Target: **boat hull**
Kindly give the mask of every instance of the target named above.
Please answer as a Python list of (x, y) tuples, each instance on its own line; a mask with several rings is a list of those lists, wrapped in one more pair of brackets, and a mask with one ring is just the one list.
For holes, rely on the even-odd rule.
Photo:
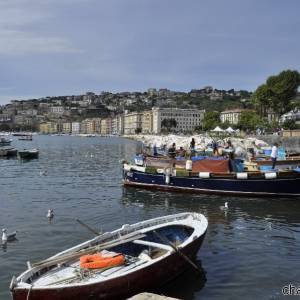
[(38, 152), (20, 152), (19, 150), (19, 155), (21, 159), (34, 159), (38, 158), (39, 154)]
[(295, 176), (284, 178), (276, 178), (272, 179), (258, 178), (238, 179), (234, 178), (210, 178), (188, 177), (171, 176), (168, 185), (166, 182), (166, 176), (162, 174), (153, 174), (140, 172), (132, 170), (130, 171), (124, 171), (124, 177), (123, 184), (126, 186), (132, 186), (153, 189), (158, 189), (162, 190), (201, 193), (227, 194), (234, 195), (257, 196), (291, 196), (300, 197), (300, 176), (295, 173)]
[[(29, 292), (30, 294), (29, 300), (63, 300), (74, 299), (78, 300), (109, 299), (126, 299), (126, 298), (141, 292), (152, 291), (178, 276), (188, 268), (189, 264), (177, 253), (175, 252), (165, 258), (149, 266), (136, 271), (104, 282), (79, 286), (66, 287), (62, 288), (34, 289), (34, 288), (30, 291), (27, 289), (13, 289), (12, 294), (14, 300), (26, 300)], [(205, 236), (205, 233), (180, 250), (191, 259), (195, 257), (202, 243)]]

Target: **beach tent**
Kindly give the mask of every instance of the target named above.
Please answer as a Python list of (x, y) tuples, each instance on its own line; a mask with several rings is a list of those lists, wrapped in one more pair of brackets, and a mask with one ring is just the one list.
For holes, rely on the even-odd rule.
[(210, 131), (215, 132), (221, 132), (225, 131), (218, 126), (216, 127), (212, 130)]
[(225, 131), (229, 133), (232, 133), (236, 131), (230, 127), (228, 127)]

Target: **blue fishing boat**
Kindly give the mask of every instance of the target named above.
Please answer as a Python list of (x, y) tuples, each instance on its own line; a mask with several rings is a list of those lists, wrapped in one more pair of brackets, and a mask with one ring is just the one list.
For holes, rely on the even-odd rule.
[(224, 194), (252, 196), (291, 196), (300, 197), (300, 173), (296, 170), (274, 170), (262, 171), (258, 170), (253, 172), (232, 170), (232, 161), (228, 159), (205, 159), (197, 161), (191, 161), (181, 162), (168, 160), (153, 162), (152, 158), (148, 163), (146, 159), (144, 166), (140, 166), (125, 163), (123, 166), (123, 185), (129, 186), (170, 191), (176, 191), (202, 193)]

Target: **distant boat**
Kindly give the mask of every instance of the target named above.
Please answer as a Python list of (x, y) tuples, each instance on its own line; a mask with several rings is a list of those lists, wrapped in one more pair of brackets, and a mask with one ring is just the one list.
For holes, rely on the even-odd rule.
[(6, 146), (11, 144), (12, 140), (7, 138), (3, 136), (1, 136), (0, 139), (0, 146)]
[(14, 148), (9, 146), (3, 146), (5, 147), (0, 147), (0, 157), (12, 157), (16, 156), (18, 152), (17, 149)]
[(34, 159), (38, 158), (39, 154), (39, 150), (37, 149), (23, 149), (25, 150), (20, 150), (18, 153), (21, 159)]
[(23, 134), (25, 135), (20, 135), (18, 139), (19, 140), (32, 141), (33, 138), (31, 134)]
[(94, 299), (124, 299), (141, 292), (157, 288), (161, 286), (185, 271), (190, 264), (199, 271), (201, 270), (190, 259), (194, 259), (204, 239), (208, 224), (207, 218), (203, 214), (187, 212), (155, 218), (130, 225), (126, 224), (119, 229), (111, 232), (107, 232), (81, 244), (59, 253), (47, 259), (35, 264), (28, 264), (29, 268), (17, 278), (13, 278), (10, 285), (10, 289), (14, 300), (23, 300), (30, 299), (34, 300), (73, 299), (79, 300)]

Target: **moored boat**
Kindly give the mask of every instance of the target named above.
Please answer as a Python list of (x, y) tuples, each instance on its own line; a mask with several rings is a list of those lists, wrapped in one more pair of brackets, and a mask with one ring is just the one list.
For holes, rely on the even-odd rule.
[(18, 153), (21, 159), (33, 159), (38, 158), (39, 154), (39, 150), (37, 149), (22, 149), (24, 150), (20, 150)]
[(4, 146), (6, 147), (0, 147), (0, 157), (12, 157), (16, 156), (18, 151), (14, 148), (9, 146)]
[[(50, 300), (54, 299), (58, 300), (69, 299), (83, 300), (88, 299), (123, 299), (143, 291), (150, 291), (161, 286), (183, 272), (189, 265), (197, 253), (204, 239), (208, 223), (204, 215), (196, 213), (182, 213), (148, 220), (131, 225), (123, 225), (120, 229), (100, 235), (91, 240), (59, 253), (41, 262), (32, 265), (28, 264), (29, 268), (17, 278), (12, 278), (10, 289), (14, 300)], [(100, 257), (107, 255), (111, 258), (122, 256), (115, 264), (103, 268), (87, 268), (79, 262), (86, 262), (86, 255), (94, 257), (97, 252)]]
[(33, 139), (31, 134), (26, 134), (19, 136), (19, 138), (17, 139), (27, 141), (32, 141), (32, 139)]
[[(228, 159), (204, 159), (199, 161), (173, 162), (174, 163), (159, 160), (154, 163), (152, 158), (149, 164), (145, 163), (145, 166), (139, 166), (127, 164), (123, 164), (123, 184), (127, 186), (174, 191), (202, 193), (227, 194), (253, 196), (300, 196), (300, 174), (295, 170), (285, 170), (255, 171), (249, 172), (243, 170), (239, 172), (232, 167), (232, 161)], [(188, 171), (185, 167), (188, 166)]]
[(12, 140), (3, 136), (1, 136), (0, 139), (0, 146), (7, 146), (11, 144)]

